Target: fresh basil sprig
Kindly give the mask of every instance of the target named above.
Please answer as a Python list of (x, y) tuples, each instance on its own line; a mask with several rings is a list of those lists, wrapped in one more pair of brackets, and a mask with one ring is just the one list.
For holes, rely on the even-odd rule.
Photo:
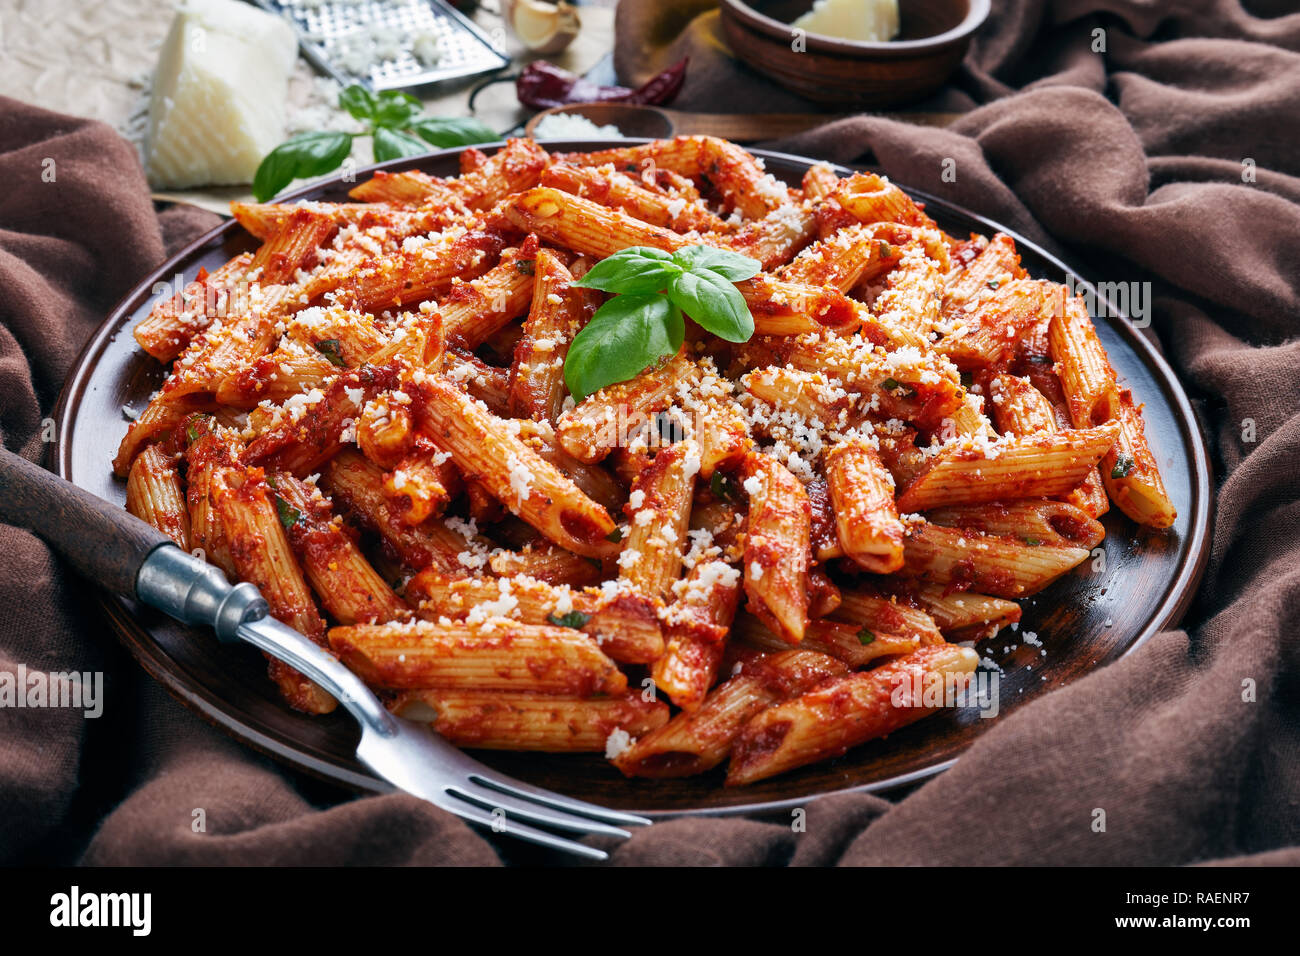
[(477, 120), (466, 118), (447, 119), (424, 116), (419, 99), (400, 91), (384, 91), (377, 94), (356, 83), (340, 91), (339, 106), (366, 126), (364, 132), (355, 134), (341, 131), (309, 132), (296, 135), (271, 151), (262, 161), (254, 177), (253, 192), (258, 201), (268, 200), (295, 179), (322, 175), (340, 166), (351, 152), (355, 136), (371, 135), (374, 157), (377, 162), (424, 154), (430, 146), (445, 148), (493, 141), (499, 138), (495, 132)]
[(573, 285), (614, 293), (572, 341), (564, 367), (565, 381), (576, 402), (605, 386), (629, 379), (681, 348), (685, 332), (683, 312), (706, 330), (729, 342), (745, 342), (754, 334), (754, 322), (748, 306), (734, 283), (754, 277), (761, 269), (761, 262), (735, 252), (697, 244), (672, 254), (650, 247), (633, 247), (619, 251), (598, 263)]

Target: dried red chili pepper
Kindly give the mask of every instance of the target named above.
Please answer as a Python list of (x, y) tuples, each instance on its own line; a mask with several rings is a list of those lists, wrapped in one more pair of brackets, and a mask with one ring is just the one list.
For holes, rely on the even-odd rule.
[(600, 102), (648, 105), (667, 105), (678, 95), (684, 82), (688, 59), (684, 59), (635, 89), (619, 86), (600, 86), (544, 60), (534, 61), (525, 67), (516, 82), (517, 95), (521, 104), (537, 109), (547, 109), (571, 104)]

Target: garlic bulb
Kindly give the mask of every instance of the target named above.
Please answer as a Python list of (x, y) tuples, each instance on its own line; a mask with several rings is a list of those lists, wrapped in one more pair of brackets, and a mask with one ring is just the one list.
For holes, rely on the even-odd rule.
[(503, 17), (517, 38), (532, 51), (542, 54), (556, 54), (567, 48), (576, 36), (581, 26), (580, 20), (575, 6), (565, 0), (554, 3), (543, 0), (502, 0)]

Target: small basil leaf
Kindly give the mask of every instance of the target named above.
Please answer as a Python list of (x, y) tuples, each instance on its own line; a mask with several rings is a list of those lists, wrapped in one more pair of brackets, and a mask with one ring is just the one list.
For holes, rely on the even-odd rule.
[(283, 499), (276, 495), (275, 502), (278, 517), (283, 527), (287, 530), (293, 527), (299, 520), (301, 516), (300, 511), (287, 504)]
[(1120, 479), (1126, 477), (1135, 465), (1135, 461), (1134, 457), (1122, 453), (1117, 455), (1111, 474), (1112, 479)]
[(396, 130), (381, 127), (375, 129), (373, 135), (373, 144), (374, 158), (378, 162), (399, 158), (424, 155), (429, 152), (427, 146), (417, 138)]
[(332, 365), (342, 368), (346, 368), (347, 364), (342, 355), (340, 339), (328, 339), (315, 342), (314, 346)]
[(556, 626), (577, 629), (582, 628), (590, 620), (591, 615), (576, 611), (571, 611), (561, 615), (553, 613), (547, 615), (547, 620), (552, 624)]
[(684, 273), (672, 279), (667, 293), (670, 300), (702, 327), (726, 341), (738, 343), (747, 341), (755, 331), (753, 318), (743, 297), (732, 282), (712, 272), (704, 271), (698, 273)]
[(623, 538), (623, 534), (621, 529), (617, 527), (609, 533), (604, 539), (612, 543), (619, 543)]
[(566, 385), (576, 401), (581, 401), (604, 386), (631, 379), (665, 356), (674, 354), (680, 349), (684, 336), (684, 324), (680, 311), (663, 295), (618, 295), (602, 305), (571, 343), (564, 367)]
[(253, 194), (259, 202), (267, 201), (295, 179), (318, 176), (337, 168), (350, 153), (352, 140), (351, 134), (340, 132), (313, 132), (300, 134), (279, 145), (264, 157), (256, 172), (253, 183)]
[(375, 127), (393, 129), (405, 129), (420, 113), (422, 104), (418, 99), (404, 92), (389, 90), (379, 94), (372, 115), (372, 122)]
[(376, 99), (369, 89), (359, 84), (352, 84), (342, 90), (339, 96), (339, 106), (356, 119), (368, 122), (373, 116), (376, 106)]
[(760, 261), (732, 251), (704, 245), (695, 245), (680, 250), (673, 255), (673, 260), (687, 271), (698, 272), (702, 270), (708, 270), (734, 282), (747, 280), (761, 272), (762, 265)]
[(858, 632), (857, 637), (861, 645), (867, 645), (875, 641), (876, 637), (872, 631), (866, 627), (864, 627)]
[(672, 278), (681, 274), (683, 270), (672, 261), (672, 257), (668, 254), (650, 247), (630, 247), (600, 261), (579, 280), (572, 284), (578, 287), (598, 289), (603, 291), (628, 294), (642, 294), (656, 292), (665, 287)]
[(496, 141), (501, 138), (496, 132), (479, 121), (471, 118), (454, 118), (450, 119), (430, 118), (422, 118), (410, 123), (409, 130), (432, 145), (444, 148)]

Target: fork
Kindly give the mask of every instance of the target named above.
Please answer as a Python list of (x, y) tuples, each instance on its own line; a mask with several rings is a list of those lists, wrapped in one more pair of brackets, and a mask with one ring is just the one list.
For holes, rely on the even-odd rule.
[(267, 603), (252, 583), (229, 584), (221, 570), (192, 556), (146, 522), (0, 447), (0, 520), (36, 532), (84, 576), (114, 592), (137, 599), (186, 624), (211, 626), (223, 643), (246, 642), (292, 666), (334, 696), (357, 720), (363, 730), (356, 757), (384, 781), (470, 822), (513, 837), (592, 860), (606, 860), (608, 853), (549, 831), (626, 838), (632, 834), (622, 827), (650, 825), (647, 818), (572, 799), (501, 775), (458, 750), (426, 726), (392, 715), (360, 678), (306, 636), (270, 617)]

